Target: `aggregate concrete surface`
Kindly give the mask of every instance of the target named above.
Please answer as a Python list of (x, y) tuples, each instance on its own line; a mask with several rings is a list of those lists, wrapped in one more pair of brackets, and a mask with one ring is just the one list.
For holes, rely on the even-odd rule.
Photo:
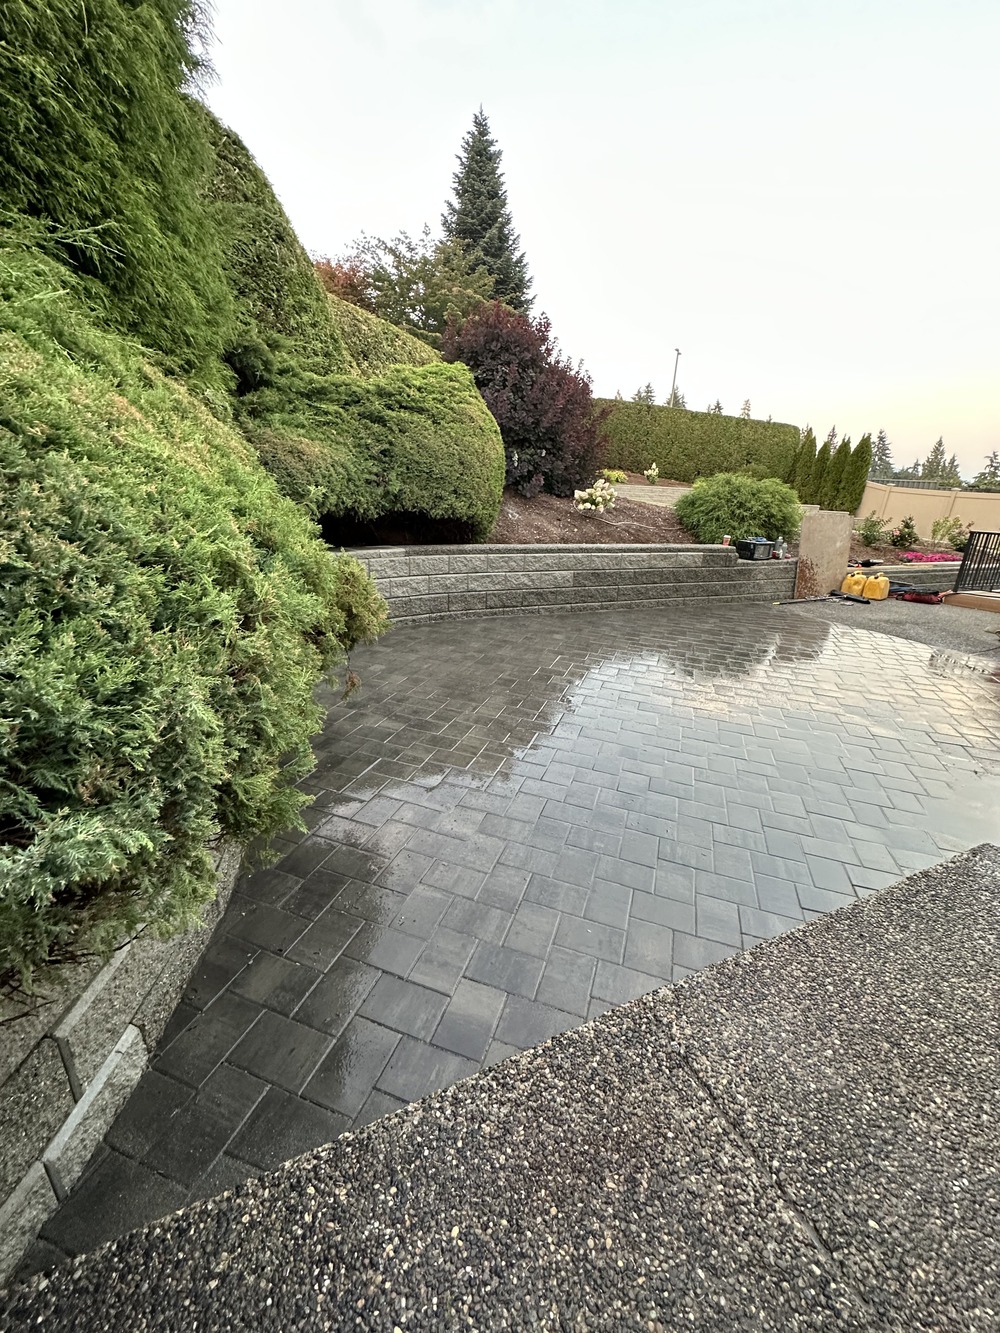
[[(787, 614), (804, 615), (848, 625), (855, 629), (875, 631), (931, 646), (955, 655), (972, 655), (980, 659), (982, 668), (1000, 671), (1000, 614), (966, 607), (924, 604), (888, 599), (881, 602), (871, 602), (868, 606), (839, 602), (803, 603), (782, 608)], [(940, 586), (950, 586), (947, 577)]]
[(1000, 1123), (995, 1113), (1000, 1042), (1000, 848), (984, 845), (664, 990), (647, 995), (224, 1195), (199, 1204), (0, 1296), (0, 1328), (59, 1330), (472, 1329), (925, 1330), (986, 1332), (1000, 1319)]

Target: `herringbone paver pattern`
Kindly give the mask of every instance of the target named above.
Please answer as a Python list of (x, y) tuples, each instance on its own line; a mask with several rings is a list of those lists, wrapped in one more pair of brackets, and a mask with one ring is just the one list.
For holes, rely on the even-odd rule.
[(355, 657), (364, 685), (346, 704), (334, 701), (318, 744), (307, 834), (278, 841), (276, 865), (244, 877), (145, 1077), (79, 1187), (45, 1230), (49, 1242), (71, 1253), (191, 1198), (210, 1194), (629, 999), (864, 895), (998, 833), (1000, 819), (1000, 690), (992, 679), (950, 671), (926, 647), (747, 606), (718, 610), (496, 620), (401, 629)]

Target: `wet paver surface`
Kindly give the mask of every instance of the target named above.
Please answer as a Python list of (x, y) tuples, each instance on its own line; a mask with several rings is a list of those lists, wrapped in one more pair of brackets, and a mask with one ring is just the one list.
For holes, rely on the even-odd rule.
[(70, 1198), (46, 1226), (33, 1266), (81, 1251), (196, 1199), (207, 1197), (606, 1010), (868, 894), (997, 834), (1000, 826), (1000, 685), (920, 645), (757, 607), (470, 621), (398, 628), (352, 661), (364, 684), (346, 704), (333, 700), (317, 749), (307, 833), (277, 841), (277, 863), (244, 877), (141, 1082)]

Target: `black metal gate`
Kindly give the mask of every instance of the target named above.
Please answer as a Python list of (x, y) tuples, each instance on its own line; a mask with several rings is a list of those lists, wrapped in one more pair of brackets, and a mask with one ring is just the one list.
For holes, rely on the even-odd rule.
[(970, 535), (956, 579), (955, 591), (1000, 591), (1000, 532), (972, 531)]

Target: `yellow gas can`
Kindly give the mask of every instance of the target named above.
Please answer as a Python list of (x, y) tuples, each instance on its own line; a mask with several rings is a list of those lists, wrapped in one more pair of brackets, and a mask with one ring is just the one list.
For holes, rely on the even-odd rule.
[(862, 595), (871, 600), (885, 600), (889, 594), (889, 580), (884, 574), (877, 574), (866, 579)]
[(846, 594), (857, 596), (865, 595), (863, 591), (868, 580), (867, 576), (864, 572), (854, 571), (849, 571), (842, 583), (840, 591)]

